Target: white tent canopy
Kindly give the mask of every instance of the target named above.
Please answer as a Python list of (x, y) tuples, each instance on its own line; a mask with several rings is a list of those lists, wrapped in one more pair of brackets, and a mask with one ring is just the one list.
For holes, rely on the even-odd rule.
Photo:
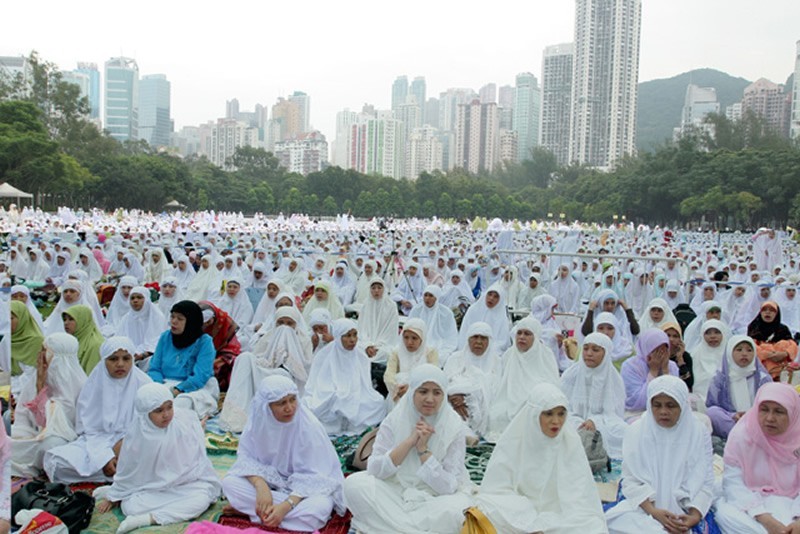
[(33, 195), (20, 190), (8, 183), (2, 183), (0, 186), (0, 198), (33, 198)]

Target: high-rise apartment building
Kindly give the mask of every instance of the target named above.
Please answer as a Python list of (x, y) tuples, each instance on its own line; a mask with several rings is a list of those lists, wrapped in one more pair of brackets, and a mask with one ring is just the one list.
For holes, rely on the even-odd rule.
[(499, 131), (499, 158), (501, 162), (514, 162), (518, 161), (518, 136), (516, 131), (501, 128)]
[(144, 75), (139, 81), (139, 89), (138, 138), (144, 140), (153, 147), (163, 147), (169, 145), (172, 130), (171, 109), (171, 86), (165, 75), (161, 74)]
[(706, 132), (712, 135), (714, 134), (713, 125), (704, 123), (706, 116), (711, 113), (720, 113), (720, 104), (717, 97), (716, 89), (712, 87), (700, 87), (693, 84), (688, 84), (684, 104), (682, 111), (681, 122), (679, 126), (675, 128), (673, 137), (677, 139), (689, 132)]
[(0, 56), (0, 75), (5, 81), (9, 82), (19, 83), (20, 87), (20, 94), (14, 96), (25, 97), (30, 93), (33, 76), (33, 68), (27, 57), (23, 56)]
[(424, 77), (415, 77), (411, 83), (410, 88), (410, 94), (415, 98), (416, 102), (420, 109), (419, 115), (419, 126), (427, 124), (426, 109), (427, 96), (426, 95), (426, 82)]
[(218, 119), (216, 123), (211, 123), (210, 134), (205, 139), (201, 130), (201, 141), (206, 141), (205, 153), (212, 163), (227, 170), (236, 170), (230, 160), (238, 146), (258, 146), (258, 129), (250, 127), (244, 123), (231, 118)]
[(499, 119), (497, 103), (482, 104), (476, 97), (471, 103), (458, 105), (454, 149), (455, 158), (451, 163), (451, 168), (460, 167), (472, 173), (491, 172), (499, 161)]
[(565, 43), (546, 47), (543, 54), (542, 73), (542, 93), (541, 116), (539, 132), (539, 144), (544, 148), (552, 152), (560, 165), (569, 165), (570, 125), (573, 71), (574, 43)]
[(435, 128), (440, 128), (439, 121), (439, 98), (432, 97), (427, 99), (425, 103), (424, 110), (425, 108), (424, 114), (425, 124), (429, 125)]
[(776, 84), (762, 77), (745, 88), (742, 103), (742, 108), (745, 113), (749, 111), (764, 119), (768, 127), (774, 132), (784, 137), (788, 137), (791, 113), (791, 94), (785, 92), (783, 84)]
[(575, 35), (575, 46), (570, 134), (570, 162), (578, 162), (600, 168), (610, 168), (623, 156), (635, 153), (641, 16), (641, 0), (576, 0)]
[(331, 165), (338, 166), (344, 168), (348, 168), (349, 160), (349, 152), (348, 143), (351, 127), (357, 120), (359, 113), (346, 109), (337, 113), (336, 118), (336, 134), (333, 142), (331, 145)]
[(138, 139), (139, 72), (138, 65), (134, 59), (125, 57), (110, 58), (105, 64), (104, 127), (112, 137), (120, 141), (133, 140)]
[(518, 161), (530, 159), (530, 150), (538, 144), (539, 132), (538, 134), (541, 108), (541, 94), (536, 77), (531, 73), (526, 72), (517, 75), (516, 79), (513, 128), (517, 132), (518, 152)]
[(328, 144), (323, 134), (318, 131), (304, 133), (293, 139), (275, 143), (274, 155), (279, 160), (279, 164), (292, 173), (298, 173), (305, 176), (314, 172), (319, 172), (327, 168), (328, 154)]
[(87, 97), (90, 108), (89, 118), (95, 121), (100, 121), (101, 105), (101, 77), (96, 63), (83, 62), (79, 62), (76, 69), (73, 72), (84, 74), (88, 77), (88, 88)]
[(274, 142), (282, 141), (297, 137), (304, 132), (303, 128), (307, 120), (307, 108), (303, 107), (309, 102), (301, 97), (285, 99), (279, 96), (277, 103), (272, 108), (272, 127), (277, 134)]
[(510, 85), (504, 85), (499, 88), (498, 95), (498, 101), (500, 117), (500, 129), (509, 130), (513, 130), (513, 119), (515, 95), (516, 92), (514, 87)]
[(488, 83), (479, 89), (479, 92), (478, 92), (481, 103), (490, 103), (494, 102), (497, 103), (497, 85), (494, 83)]
[(790, 129), (790, 137), (795, 140), (800, 140), (800, 41), (797, 41), (796, 46), (796, 57), (792, 95), (792, 115)]
[(427, 125), (413, 130), (406, 142), (406, 152), (405, 177), (411, 180), (417, 179), (422, 172), (430, 172), (443, 169), (443, 148), (436, 129)]
[(403, 126), (400, 120), (394, 119), (392, 111), (379, 111), (374, 114), (362, 112), (351, 126), (347, 141), (348, 151), (348, 163), (346, 168), (352, 169), (365, 174), (375, 174), (398, 179), (403, 176), (404, 158), (404, 141)]
[(403, 75), (397, 77), (393, 83), (392, 87), (391, 104), (391, 110), (396, 113), (400, 105), (406, 103), (409, 92), (409, 85), (407, 76)]
[(296, 105), (299, 111), (299, 126), (300, 130), (297, 135), (310, 132), (310, 96), (303, 92), (299, 91), (296, 91), (288, 97), (288, 100)]

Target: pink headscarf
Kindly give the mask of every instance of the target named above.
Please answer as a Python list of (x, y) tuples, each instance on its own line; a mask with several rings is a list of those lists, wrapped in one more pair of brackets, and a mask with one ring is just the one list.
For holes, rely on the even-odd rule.
[(106, 259), (101, 249), (95, 248), (92, 252), (96, 260), (101, 267), (103, 274), (107, 274), (110, 267), (111, 263), (108, 259)]
[[(726, 464), (742, 469), (744, 483), (750, 490), (759, 492), (763, 495), (777, 495), (794, 498), (800, 494), (800, 396), (790, 385), (779, 383), (767, 383), (758, 390), (752, 409), (748, 410), (731, 432), (725, 449), (724, 460)], [(786, 431), (778, 436), (767, 436), (761, 428), (758, 418), (759, 406), (766, 401), (776, 402), (787, 410), (789, 418), (789, 425)]]

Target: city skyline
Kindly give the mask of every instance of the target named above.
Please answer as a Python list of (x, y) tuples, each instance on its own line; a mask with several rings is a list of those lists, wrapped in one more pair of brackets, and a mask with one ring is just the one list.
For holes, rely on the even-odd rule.
[[(346, 108), (359, 112), (363, 103), (390, 110), (392, 82), (399, 76), (425, 77), (428, 97), (435, 97), (449, 88), (467, 87), (477, 91), (486, 84), (513, 85), (516, 75), (531, 71), (540, 81), (544, 47), (574, 40), (575, 2), (567, 1), (529, 6), (531, 17), (514, 16), (520, 5), (503, 0), (492, 5), (497, 22), (474, 10), (455, 10), (443, 3), (421, 3), (415, 0), (377, 24), (370, 11), (372, 4), (353, 0), (335, 5), (312, 1), (307, 12), (314, 14), (293, 31), (302, 33), (302, 40), (285, 24), (267, 24), (289, 16), (290, 5), (250, 5), (239, 0), (225, 5), (234, 20), (264, 21), (263, 30), (256, 24), (250, 32), (233, 25), (237, 38), (229, 47), (220, 47), (216, 39), (203, 39), (203, 31), (219, 32), (217, 11), (196, 10), (184, 18), (180, 6), (161, 3), (156, 11), (147, 8), (156, 4), (146, 0), (130, 13), (125, 26), (95, 23), (92, 14), (108, 7), (92, 0), (77, 7), (48, 1), (43, 6), (50, 15), (33, 26), (9, 25), (0, 55), (27, 55), (32, 49), (64, 70), (74, 70), (80, 61), (100, 64), (120, 54), (137, 60), (142, 74), (165, 74), (172, 85), (172, 112), (176, 130), (225, 117), (225, 102), (237, 97), (243, 110), (253, 109), (257, 103), (268, 107), (297, 90), (311, 97), (311, 126), (334, 139), (336, 113)], [(795, 43), (800, 37), (795, 21), (800, 20), (800, 3), (789, 0), (768, 0), (754, 10), (743, 0), (670, 1), (643, 0), (639, 82), (670, 77), (695, 68), (708, 67), (753, 80), (763, 77), (782, 84), (794, 68)], [(10, 19), (24, 15), (19, 4), (7, 8)], [(348, 46), (353, 39), (362, 46)], [(405, 39), (403, 31), (413, 28)]]

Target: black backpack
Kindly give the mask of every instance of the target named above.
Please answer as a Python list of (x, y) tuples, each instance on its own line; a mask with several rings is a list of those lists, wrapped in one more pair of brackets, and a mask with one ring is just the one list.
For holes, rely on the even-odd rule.
[[(95, 499), (87, 493), (82, 491), (73, 492), (68, 486), (58, 483), (49, 483), (35, 480), (28, 483), (12, 496), (12, 519), (17, 511), (29, 509), (40, 509), (59, 518), (68, 529), (70, 534), (76, 534), (88, 527), (91, 520), (95, 504)], [(21, 525), (15, 525), (17, 529)]]

